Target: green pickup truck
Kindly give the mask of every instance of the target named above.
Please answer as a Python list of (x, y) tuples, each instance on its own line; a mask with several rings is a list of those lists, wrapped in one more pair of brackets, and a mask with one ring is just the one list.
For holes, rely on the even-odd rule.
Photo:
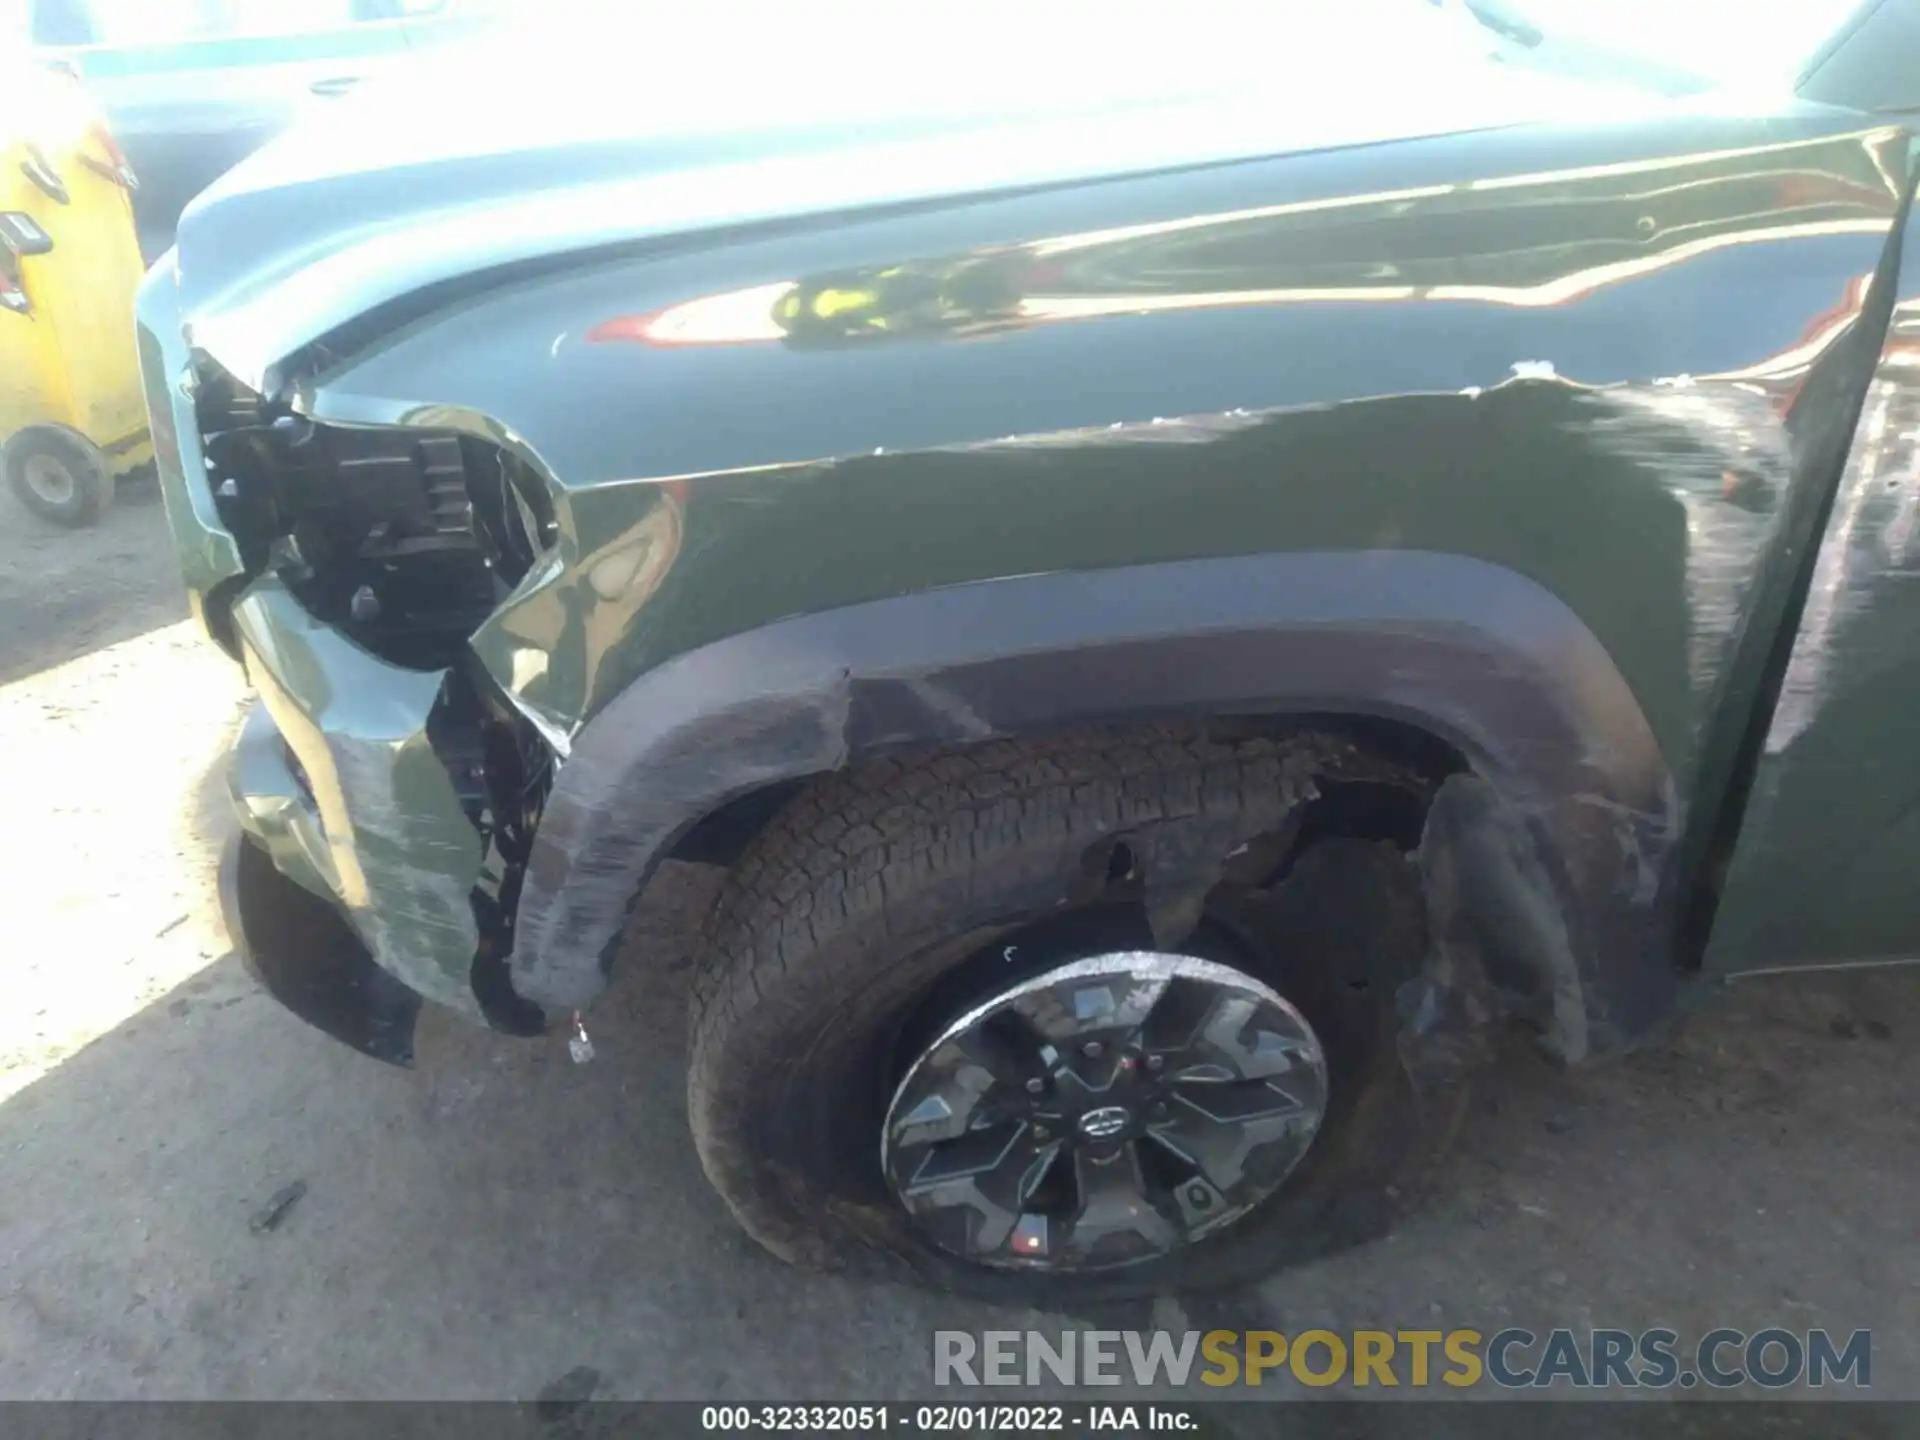
[(1381, 1229), (1446, 1143), (1493, 1027), (1522, 1024), (1566, 1064), (1617, 1054), (1731, 975), (1920, 956), (1920, 245), (1903, 108), (1920, 106), (1920, 2), (1863, 5), (1791, 69), (1730, 91), (1529, 62), (1467, 14), (1383, 4), (1182, 10), (1178, 26), (1070, 6), (961, 27), (924, 63), (799, 15), (649, 46), (615, 36), (544, 67), (513, 43), (362, 91), (246, 162), (194, 205), (140, 297), (140, 347), (170, 522), (196, 612), (259, 693), (230, 768), (244, 833), (222, 870), (233, 943), (266, 987), (303, 1018), (376, 1058), (407, 1064), (424, 1001), (513, 1035), (562, 1034), (586, 1058), (594, 1001), (614, 982), (634, 901), (666, 861), (724, 868), (693, 976), (690, 1116), (704, 1168), (746, 1230), (789, 1261), (903, 1276), (1007, 1300), (1227, 1286)]

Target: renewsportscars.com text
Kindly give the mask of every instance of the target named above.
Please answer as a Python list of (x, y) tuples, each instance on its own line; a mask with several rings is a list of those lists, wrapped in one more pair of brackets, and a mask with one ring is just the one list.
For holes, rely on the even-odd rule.
[(1488, 1384), (1506, 1388), (1641, 1389), (1756, 1386), (1767, 1389), (1871, 1386), (1871, 1331), (1855, 1330), (1840, 1339), (1827, 1330), (1718, 1328), (1688, 1342), (1671, 1329), (1552, 1329), (1543, 1333), (1510, 1326), (1490, 1334), (1477, 1330), (1235, 1331), (937, 1331), (934, 1336), (934, 1381), (940, 1386), (1136, 1385), (1258, 1386), (1276, 1384), (1463, 1388)]

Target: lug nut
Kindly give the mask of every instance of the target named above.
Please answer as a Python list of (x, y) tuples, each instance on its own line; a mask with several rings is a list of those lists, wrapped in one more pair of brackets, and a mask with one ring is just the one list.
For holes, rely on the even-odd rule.
[(1210, 1192), (1203, 1185), (1195, 1184), (1188, 1189), (1188, 1197), (1190, 1202), (1195, 1209), (1202, 1210), (1210, 1208), (1212, 1200)]
[(1103, 1053), (1103, 1047), (1100, 1042), (1089, 1040), (1083, 1045), (1082, 1052), (1088, 1059), (1097, 1058)]
[(350, 602), (350, 613), (353, 619), (364, 622), (369, 622), (378, 618), (381, 612), (380, 601), (371, 586), (363, 585), (353, 593)]
[(1158, 1054), (1148, 1056), (1146, 1062), (1147, 1069), (1152, 1072), (1160, 1072), (1164, 1067), (1164, 1058)]
[(1028, 1079), (1025, 1083), (1025, 1088), (1028, 1093), (1038, 1095), (1045, 1089), (1045, 1083), (1043, 1079), (1037, 1076)]
[(1033, 1138), (1040, 1141), (1044, 1141), (1050, 1138), (1050, 1132), (1046, 1126), (1036, 1124), (1032, 1129)]

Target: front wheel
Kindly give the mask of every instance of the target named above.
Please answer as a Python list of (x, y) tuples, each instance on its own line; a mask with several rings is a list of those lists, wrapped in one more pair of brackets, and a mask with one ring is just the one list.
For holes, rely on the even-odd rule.
[(1262, 740), (1225, 745), (1168, 733), (1112, 732), (1029, 745), (997, 744), (916, 763), (886, 763), (816, 783), (755, 840), (716, 907), (695, 992), (690, 1111), (702, 1165), (740, 1221), (768, 1249), (798, 1264), (882, 1271), (1000, 1300), (1118, 1297), (1230, 1286), (1377, 1233), (1453, 1129), (1465, 1097), (1464, 1073), (1437, 1074), (1402, 1064), (1400, 995), (1422, 975), (1427, 941), (1416, 868), (1394, 843), (1332, 837), (1301, 846), (1301, 818), (1336, 750)]
[(76, 434), (57, 429), (32, 429), (15, 435), (0, 453), (0, 467), (5, 469), (8, 484), (24, 504), (47, 520), (71, 529), (96, 523), (109, 507), (116, 488), (110, 462), (101, 450)]

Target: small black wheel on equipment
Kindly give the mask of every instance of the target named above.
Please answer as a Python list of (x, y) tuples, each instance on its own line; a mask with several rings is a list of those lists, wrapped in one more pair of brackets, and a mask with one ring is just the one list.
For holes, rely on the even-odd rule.
[(4, 469), (9, 486), (24, 504), (40, 516), (63, 527), (77, 528), (97, 523), (112, 502), (116, 486), (110, 460), (96, 446), (75, 433), (53, 427), (37, 427), (16, 433), (0, 452), (0, 469)]

